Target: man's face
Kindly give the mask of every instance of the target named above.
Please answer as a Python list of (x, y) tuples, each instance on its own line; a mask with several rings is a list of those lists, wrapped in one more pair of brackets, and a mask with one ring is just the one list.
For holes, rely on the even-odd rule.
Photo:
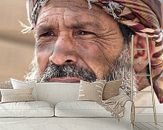
[[(93, 4), (92, 9), (88, 9), (88, 4), (86, 0), (50, 0), (46, 6), (42, 8), (38, 17), (37, 23), (35, 28), (36, 44), (36, 53), (39, 70), (39, 74), (43, 76), (42, 77), (44, 81), (55, 82), (78, 82), (82, 79), (85, 80), (92, 81), (96, 79), (105, 79), (111, 72), (114, 67), (116, 61), (122, 51), (124, 47), (124, 43), (122, 35), (118, 25), (112, 18), (101, 9), (94, 5)], [(49, 77), (48, 74), (52, 74)]]

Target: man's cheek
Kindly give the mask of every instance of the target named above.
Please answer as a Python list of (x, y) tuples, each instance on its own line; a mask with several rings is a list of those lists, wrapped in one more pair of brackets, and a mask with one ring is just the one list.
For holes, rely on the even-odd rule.
[[(102, 52), (108, 60), (117, 58), (122, 51), (124, 47), (124, 44), (123, 39), (121, 35), (121, 34), (118, 33), (120, 32), (117, 32), (113, 35), (110, 36), (110, 34), (105, 34), (103, 37), (103, 35), (99, 38), (96, 40), (96, 44), (97, 43), (100, 50), (102, 50)], [(118, 35), (114, 35), (117, 34), (120, 34)]]
[(89, 59), (86, 60), (94, 60), (96, 58), (100, 57), (101, 51), (102, 53), (101, 47), (100, 49), (98, 44), (95, 40), (91, 39), (88, 39), (90, 40), (81, 40), (76, 43), (76, 48), (75, 48), (79, 55), (82, 55), (82, 58), (84, 55), (84, 57)]
[(39, 71), (40, 74), (44, 72), (48, 65), (49, 61), (49, 55), (45, 52), (38, 52), (37, 55), (37, 59)]
[(93, 43), (88, 47), (89, 46), (82, 48), (82, 47), (78, 50), (79, 52), (79, 54), (81, 58), (87, 66), (88, 67), (96, 74), (97, 78), (101, 78), (104, 77), (104, 76), (108, 70), (108, 64), (107, 60), (104, 55), (102, 51), (97, 44)]
[(96, 71), (97, 69), (97, 73), (101, 78), (101, 76), (106, 77), (112, 70), (115, 66), (115, 64), (120, 55), (123, 48), (120, 46), (117, 48), (116, 46), (115, 48), (112, 46), (113, 47), (109, 46), (105, 47), (103, 46), (98, 47), (100, 48), (99, 54), (96, 61), (98, 61), (97, 65), (99, 65), (99, 67), (95, 66)]

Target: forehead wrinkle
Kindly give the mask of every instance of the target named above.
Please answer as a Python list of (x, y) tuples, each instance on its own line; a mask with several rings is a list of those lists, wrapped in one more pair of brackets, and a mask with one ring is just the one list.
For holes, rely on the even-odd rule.
[[(72, 8), (68, 7), (64, 8), (63, 6), (59, 8), (55, 8), (54, 5), (50, 4), (51, 5), (46, 5), (41, 11), (40, 17), (38, 21), (37, 26), (40, 26), (40, 24), (46, 24), (50, 26), (54, 24), (53, 22), (55, 21), (62, 15), (64, 20), (67, 18), (65, 17), (69, 17), (74, 20), (70, 22), (71, 23), (65, 21), (64, 25), (67, 25), (68, 28), (77, 28), (89, 27), (93, 25), (93, 27), (97, 27), (95, 28), (106, 30), (106, 28), (102, 21), (98, 20), (100, 16), (100, 12), (96, 11), (93, 10), (93, 7), (90, 11), (88, 8), (83, 10), (81, 8), (77, 11), (74, 12)], [(72, 15), (68, 14), (67, 15), (66, 9), (69, 13), (69, 11), (72, 11)], [(61, 9), (63, 10), (60, 12), (57, 11)], [(76, 22), (76, 23), (74, 22), (75, 20)], [(82, 15), (85, 14), (87, 15)], [(87, 16), (89, 17), (84, 17)], [(48, 13), (49, 12), (51, 13)], [(70, 25), (71, 24), (73, 25)]]
[(69, 28), (77, 28), (75, 29), (84, 28), (91, 27), (91, 26), (95, 28), (102, 29), (104, 29), (102, 25), (104, 25), (98, 20), (96, 19), (98, 18), (100, 18), (93, 13), (95, 12), (88, 12), (84, 13), (86, 14), (85, 16), (82, 11), (80, 15), (80, 13), (73, 15), (67, 15), (65, 12), (64, 15), (63, 19), (66, 21), (66, 17), (71, 17), (68, 19), (74, 19), (70, 22), (65, 22), (65, 25)]
[(42, 8), (46, 8), (44, 7), (48, 8), (46, 7), (51, 8), (67, 8), (73, 11), (78, 12), (78, 10), (83, 9), (81, 10), (95, 11), (99, 12), (99, 10), (105, 13), (102, 8), (95, 4), (92, 4), (92, 8), (90, 10), (89, 7), (87, 0), (58, 0), (60, 1), (56, 0), (51, 0), (46, 4), (47, 5)]
[[(70, 15), (66, 15), (64, 12), (64, 18), (65, 22), (64, 25), (68, 27), (66, 28), (72, 28), (70, 29), (75, 28), (77, 29), (80, 28), (92, 27), (90, 26), (100, 29), (102, 29), (102, 25), (101, 27), (100, 24), (97, 20), (96, 22), (94, 21), (95, 17), (95, 15), (92, 15), (91, 17), (91, 14), (89, 14), (91, 18), (92, 16), (92, 19), (82, 21), (81, 18), (83, 15), (78, 15), (74, 16)], [(54, 14), (49, 14), (45, 16), (47, 17), (42, 17), (37, 24), (36, 28), (39, 28), (39, 26), (44, 25), (48, 26), (52, 26), (53, 25), (54, 27), (54, 23), (57, 19), (57, 16), (60, 16), (61, 13), (56, 13)], [(70, 17), (68, 16), (72, 17), (73, 21), (73, 23), (68, 24), (65, 19), (67, 18), (65, 17)], [(56, 16), (55, 18), (51, 16)]]
[(99, 24), (91, 21), (82, 21), (76, 20), (76, 22), (71, 24), (72, 25), (65, 25), (69, 28), (74, 29), (83, 29), (92, 28), (92, 26), (94, 30), (95, 28), (100, 29), (101, 27)]
[(46, 18), (44, 18), (40, 20), (39, 23), (37, 23), (35, 28), (37, 29), (38, 28), (43, 24), (47, 24), (48, 23), (48, 19)]
[(51, 4), (53, 7), (72, 7), (87, 8), (88, 10), (89, 6), (87, 0), (50, 0), (47, 5)]
[(44, 17), (40, 18), (37, 24), (36, 23), (36, 28), (37, 28), (42, 25), (50, 26), (54, 24), (50, 24), (53, 22), (53, 23), (56, 22), (57, 18), (57, 17), (50, 19), (48, 18), (52, 18), (50, 17), (55, 15), (56, 16), (60, 16), (60, 13), (56, 13), (58, 14), (49, 14), (45, 16), (47, 17)]

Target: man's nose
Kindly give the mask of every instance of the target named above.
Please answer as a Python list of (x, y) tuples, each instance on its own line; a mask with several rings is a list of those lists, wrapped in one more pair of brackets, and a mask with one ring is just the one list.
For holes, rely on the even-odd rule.
[(54, 44), (53, 52), (49, 58), (49, 62), (53, 64), (59, 65), (68, 64), (75, 64), (77, 61), (77, 55), (75, 47), (75, 42), (74, 44), (72, 38), (71, 38), (67, 35), (61, 35), (63, 36), (59, 36), (57, 40)]

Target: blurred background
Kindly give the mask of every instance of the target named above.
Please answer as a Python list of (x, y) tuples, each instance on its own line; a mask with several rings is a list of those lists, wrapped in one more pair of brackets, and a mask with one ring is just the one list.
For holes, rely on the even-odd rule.
[(9, 79), (10, 77), (15, 78), (22, 80), (24, 79), (24, 75), (29, 71), (29, 65), (31, 61), (33, 56), (34, 42), (33, 34), (22, 34), (21, 32), (22, 28), (18, 21), (22, 21), (24, 23), (28, 25), (26, 14), (25, 0), (2, 0), (0, 4), (0, 53), (0, 81), (10, 80)]

